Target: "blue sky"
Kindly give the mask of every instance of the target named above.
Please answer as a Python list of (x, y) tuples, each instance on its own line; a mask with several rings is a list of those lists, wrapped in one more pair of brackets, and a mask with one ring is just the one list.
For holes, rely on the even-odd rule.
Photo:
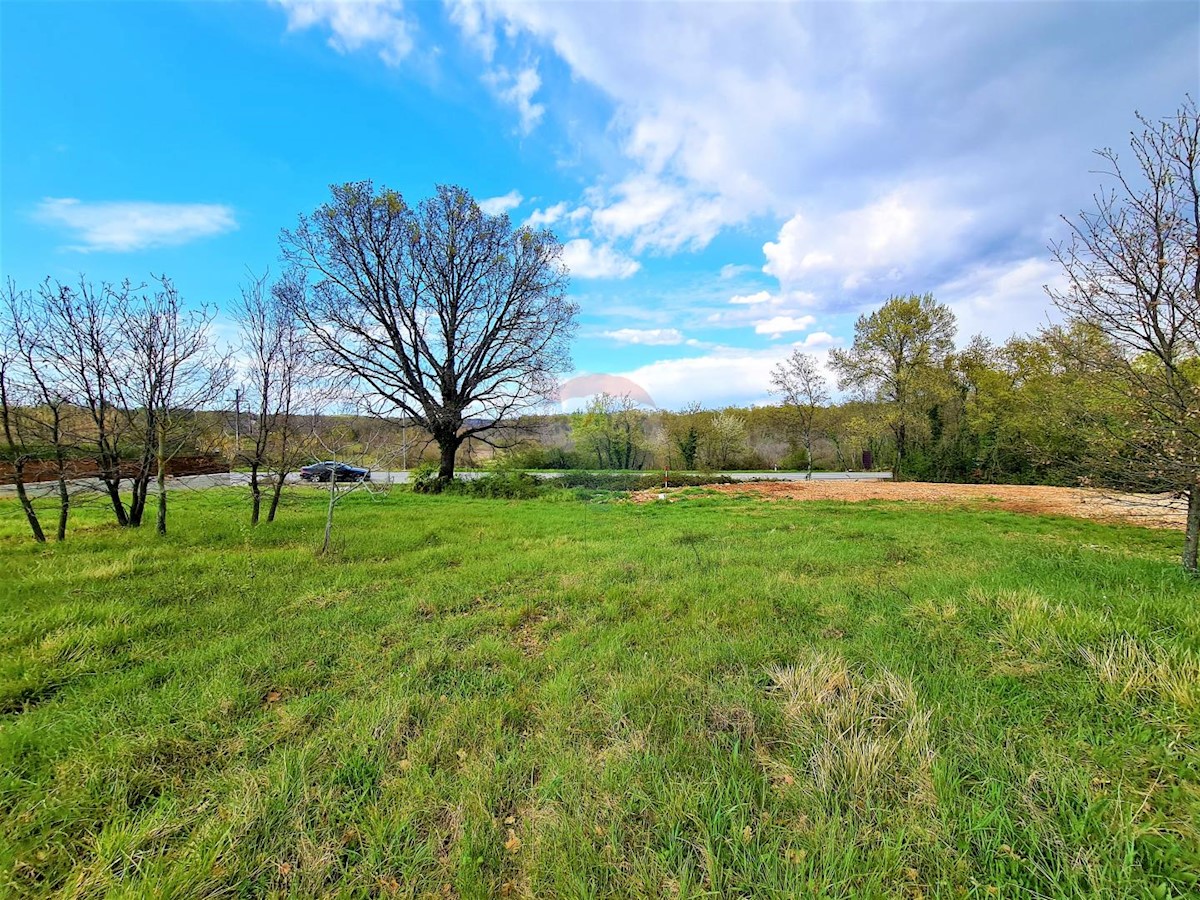
[(1185, 3), (738, 4), (454, 2), (27, 2), (3, 0), (0, 11), (0, 272), (28, 288), (44, 277), (108, 280), (167, 272), (194, 303), (228, 303), (248, 269), (277, 268), (277, 232), (325, 200), (329, 183), (367, 177), (419, 200), (438, 183), (460, 183), (492, 209), (553, 228), (563, 242), (582, 316), (575, 356), (577, 371), (631, 376), (662, 406), (763, 402), (771, 366), (798, 345), (819, 355), (851, 338), (855, 317), (895, 293), (930, 291), (957, 311), (962, 341), (977, 331), (996, 338), (1035, 329), (1052, 315), (1041, 287), (1059, 278), (1045, 247), (1063, 232), (1057, 216), (1086, 206), (1099, 183), (1092, 148), (1125, 145), (1137, 110), (1158, 118), (1200, 87), (1200, 4)]

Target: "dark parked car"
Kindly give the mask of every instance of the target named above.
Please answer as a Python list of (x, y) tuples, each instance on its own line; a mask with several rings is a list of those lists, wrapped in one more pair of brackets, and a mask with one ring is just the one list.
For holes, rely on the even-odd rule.
[(325, 461), (302, 467), (299, 475), (303, 481), (328, 482), (332, 475), (338, 481), (371, 481), (371, 475), (370, 470), (334, 461)]

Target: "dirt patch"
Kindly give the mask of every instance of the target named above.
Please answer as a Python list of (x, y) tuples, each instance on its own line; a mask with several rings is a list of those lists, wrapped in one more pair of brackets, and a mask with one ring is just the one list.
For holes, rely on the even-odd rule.
[[(1037, 486), (954, 484), (877, 481), (812, 481), (808, 482), (753, 482), (709, 486), (706, 490), (729, 495), (747, 495), (770, 501), (781, 500), (857, 502), (880, 500), (962, 505), (983, 509), (992, 508), (1037, 515), (1061, 515), (1102, 521), (1131, 523), (1154, 528), (1184, 529), (1186, 514), (1186, 502), (1169, 494), (1124, 494), (1093, 489)], [(660, 489), (634, 493), (631, 498), (637, 502), (652, 502), (664, 492)], [(672, 501), (681, 499), (679, 490), (669, 490), (666, 498)]]

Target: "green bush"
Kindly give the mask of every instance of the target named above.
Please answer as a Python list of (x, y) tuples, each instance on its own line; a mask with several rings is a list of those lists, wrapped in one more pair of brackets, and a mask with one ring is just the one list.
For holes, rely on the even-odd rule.
[[(552, 483), (557, 487), (570, 488), (584, 488), (611, 491), (626, 491), (647, 490), (664, 486), (664, 476), (652, 473), (639, 474), (634, 473), (572, 472), (567, 472), (553, 479)], [(694, 475), (672, 474), (665, 481), (667, 487), (678, 487), (733, 483), (733, 479), (725, 475)]]
[(456, 480), (446, 487), (446, 491), (459, 495), (497, 499), (530, 499), (540, 495), (551, 488), (544, 481), (524, 472), (491, 473), (482, 477), (466, 480)]
[(440, 493), (444, 486), (438, 477), (439, 465), (431, 461), (424, 461), (411, 470), (410, 475), (411, 488), (414, 493)]

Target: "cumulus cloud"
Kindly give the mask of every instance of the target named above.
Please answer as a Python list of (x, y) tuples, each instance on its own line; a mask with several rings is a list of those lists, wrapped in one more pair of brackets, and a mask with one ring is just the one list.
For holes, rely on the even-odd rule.
[(413, 49), (412, 34), (414, 27), (405, 17), (403, 0), (355, 0), (349, 3), (338, 0), (271, 0), (286, 11), (289, 32), (323, 26), (330, 31), (329, 45), (340, 53), (349, 53), (368, 47), (378, 47), (378, 57), (389, 66), (397, 66)]
[(684, 335), (678, 330), (673, 328), (653, 329), (643, 329), (624, 328), (603, 332), (603, 336), (621, 343), (639, 345), (657, 346), (664, 345), (677, 345), (684, 342)]
[[(800, 286), (821, 296), (823, 305), (853, 309), (882, 299), (889, 290), (924, 290), (980, 263), (1036, 254), (1043, 249), (1057, 213), (1086, 203), (1096, 185), (1088, 173), (1090, 148), (1121, 140), (1134, 108), (1168, 111), (1195, 81), (1196, 17), (1179, 6), (1158, 4), (1151, 13), (1130, 4), (997, 6), (984, 4), (625, 4), (617, 17), (609, 4), (529, 3), (522, 0), (465, 0), (472, 8), (459, 27), (470, 42), (485, 32), (510, 53), (553, 53), (581, 88), (608, 99), (613, 113), (585, 136), (605, 143), (606, 169), (582, 196), (594, 234), (607, 242), (629, 241), (633, 252), (677, 253), (707, 247), (720, 232), (770, 218), (783, 224), (765, 263), (786, 291)], [(1118, 47), (1105, 37), (1113, 33), (1127, 36)], [(1063, 46), (1062, 32), (1080, 37)], [(1149, 58), (1138, 48), (1155, 46)]]
[(39, 222), (64, 228), (79, 242), (69, 248), (84, 252), (99, 251), (126, 252), (164, 246), (175, 246), (233, 230), (238, 227), (233, 208), (218, 204), (184, 204), (129, 201), (107, 202), (88, 202), (73, 198), (45, 198), (36, 208), (35, 217)]
[(538, 228), (547, 227), (555, 224), (567, 214), (568, 204), (564, 201), (542, 209), (536, 209), (526, 220), (525, 225), (532, 228)]
[(635, 254), (648, 249), (670, 253), (683, 249), (701, 250), (719, 233), (725, 219), (720, 199), (712, 195), (691, 192), (681, 184), (652, 175), (641, 175), (624, 180), (609, 190), (593, 189), (586, 198), (591, 206), (590, 224), (597, 232), (610, 238), (631, 240)]
[(1028, 333), (1040, 327), (1061, 320), (1057, 310), (1049, 303), (1044, 289), (1047, 285), (1061, 289), (1065, 287), (1065, 276), (1057, 264), (1045, 258), (1032, 257), (1004, 262), (985, 262), (971, 267), (961, 275), (939, 285), (935, 292), (937, 297), (951, 307), (958, 319), (958, 342), (963, 345), (972, 335), (981, 334), (999, 342), (1016, 333)]
[(736, 295), (729, 300), (730, 304), (741, 305), (756, 305), (766, 303), (772, 303), (777, 297), (765, 289), (748, 295)]
[(819, 331), (807, 335), (804, 340), (793, 344), (793, 346), (807, 350), (821, 350), (840, 345), (845, 343), (844, 339), (834, 336), (827, 332)]
[[(692, 402), (700, 401), (711, 407), (733, 404), (776, 402), (769, 395), (771, 369), (793, 351), (793, 345), (781, 344), (762, 350), (751, 350), (721, 346), (702, 356), (656, 361), (621, 374), (646, 388), (662, 408), (679, 409)], [(827, 353), (822, 349), (813, 347), (813, 353), (818, 363), (828, 374)]]
[(810, 315), (802, 316), (775, 316), (755, 323), (755, 333), (777, 338), (788, 332), (804, 331), (811, 327), (816, 321), (815, 317)]
[(522, 204), (524, 198), (520, 192), (515, 189), (503, 195), (487, 198), (477, 202), (483, 212), (489, 215), (498, 215), (508, 212)]
[(585, 279), (601, 278), (612, 279), (622, 279), (630, 277), (642, 268), (639, 263), (606, 245), (594, 245), (591, 240), (581, 238), (569, 241), (563, 246), (562, 259), (573, 277)]
[(939, 189), (936, 185), (924, 184), (899, 187), (863, 206), (813, 217), (798, 212), (781, 227), (777, 240), (764, 244), (764, 272), (777, 278), (784, 285), (806, 283), (815, 276), (831, 276), (843, 290), (852, 290), (873, 282), (894, 281), (925, 270), (963, 248), (967, 230), (976, 218), (972, 211), (938, 199)]

